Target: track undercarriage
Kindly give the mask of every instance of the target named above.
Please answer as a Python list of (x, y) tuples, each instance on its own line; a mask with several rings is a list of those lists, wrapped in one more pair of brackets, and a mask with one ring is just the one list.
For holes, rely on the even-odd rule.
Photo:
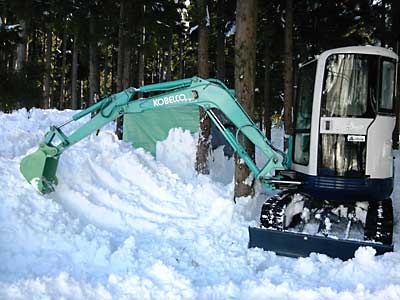
[(324, 253), (332, 257), (338, 257), (342, 259), (347, 259), (352, 257), (359, 246), (368, 246), (373, 247), (379, 255), (393, 250), (392, 240), (393, 214), (391, 198), (381, 201), (351, 203), (338, 205), (337, 202), (316, 200), (307, 194), (291, 190), (286, 190), (275, 195), (266, 201), (262, 207), (260, 221), (261, 228), (249, 228), (250, 236), (249, 247), (257, 247), (288, 256), (307, 256), (312, 252)]

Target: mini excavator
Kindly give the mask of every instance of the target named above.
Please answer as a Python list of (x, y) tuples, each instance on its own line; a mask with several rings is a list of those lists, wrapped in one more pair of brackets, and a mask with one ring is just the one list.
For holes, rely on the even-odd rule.
[[(249, 247), (256, 247), (287, 256), (307, 256), (313, 252), (322, 253), (345, 260), (354, 256), (355, 251), (361, 246), (369, 246), (375, 249), (377, 254), (393, 251), (393, 212), (391, 196), (394, 184), (394, 159), (392, 151), (392, 133), (395, 126), (395, 91), (397, 55), (384, 47), (357, 46), (328, 50), (300, 67), (297, 86), (294, 113), (294, 131), (287, 154), (275, 148), (241, 107), (233, 92), (218, 80), (193, 78), (129, 88), (119, 93), (105, 97), (99, 102), (72, 116), (71, 120), (58, 126), (52, 126), (37, 150), (23, 158), (20, 165), (21, 174), (42, 194), (53, 192), (57, 184), (56, 170), (61, 154), (70, 147), (106, 124), (125, 114), (134, 114), (146, 111), (190, 105), (202, 107), (226, 140), (238, 154), (267, 191), (273, 190), (277, 192), (262, 204), (259, 227), (249, 227)], [(266, 157), (266, 163), (260, 168), (240, 143), (244, 136)], [(96, 111), (95, 116), (69, 135), (62, 132), (62, 127)], [(229, 126), (218, 118), (222, 115), (230, 122)], [(137, 98), (138, 94), (148, 95), (148, 98)]]

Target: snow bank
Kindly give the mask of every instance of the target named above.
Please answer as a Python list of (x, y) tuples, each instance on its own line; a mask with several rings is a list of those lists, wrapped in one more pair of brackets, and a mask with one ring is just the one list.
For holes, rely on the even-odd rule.
[[(232, 181), (224, 170), (232, 161), (221, 162), (218, 151), (214, 157), (212, 176), (196, 176), (193, 167), (196, 138), (179, 129), (171, 131), (167, 140), (157, 145), (157, 160), (141, 149), (134, 150), (127, 144), (117, 140), (111, 130), (103, 130), (98, 136), (92, 135), (65, 152), (60, 160), (58, 175), (60, 183), (55, 193), (44, 196), (38, 195), (19, 173), (19, 162), (25, 153), (38, 145), (49, 125), (62, 123), (72, 115), (72, 110), (66, 112), (34, 110), (30, 112), (22, 110), (9, 114), (0, 114), (0, 248), (0, 299), (378, 299), (400, 299), (400, 254), (396, 252), (375, 258), (372, 248), (359, 249), (354, 259), (344, 262), (314, 253), (308, 258), (292, 259), (255, 249), (247, 249), (247, 226), (256, 222), (250, 216), (258, 215), (253, 201), (263, 202), (261, 193), (256, 200), (244, 199), (236, 206), (232, 200)], [(396, 226), (396, 246), (399, 244), (398, 226)], [(396, 185), (395, 196), (400, 193)]]

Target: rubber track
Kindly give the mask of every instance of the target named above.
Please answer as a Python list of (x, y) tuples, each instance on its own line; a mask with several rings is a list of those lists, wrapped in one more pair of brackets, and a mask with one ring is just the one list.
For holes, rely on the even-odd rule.
[(261, 210), (260, 223), (262, 228), (274, 229), (279, 230), (284, 230), (285, 216), (284, 212), (287, 206), (292, 199), (293, 192), (284, 191), (277, 194), (268, 199), (263, 205)]
[(391, 245), (393, 237), (393, 216), (392, 199), (387, 199), (383, 201), (370, 202), (367, 214), (365, 229), (365, 240), (369, 241), (382, 242), (380, 243)]

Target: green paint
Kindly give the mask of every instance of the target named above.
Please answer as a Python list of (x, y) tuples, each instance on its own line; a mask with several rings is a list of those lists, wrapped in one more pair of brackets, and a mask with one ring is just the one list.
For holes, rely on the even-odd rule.
[(183, 106), (185, 107), (167, 108), (151, 111), (146, 111), (142, 113), (138, 113), (134, 114), (128, 113), (124, 115), (123, 130), (123, 140), (129, 142), (136, 148), (143, 148), (154, 156), (156, 155), (156, 145), (158, 141), (166, 140), (170, 129), (178, 127), (190, 131), (191, 133), (198, 132), (199, 128), (199, 109), (195, 106)]
[[(57, 183), (56, 174), (58, 159), (62, 152), (82, 139), (118, 117), (125, 114), (143, 115), (148, 111), (158, 111), (162, 114), (166, 114), (163, 118), (168, 120), (168, 111), (185, 107), (189, 109), (196, 109), (200, 106), (204, 108), (211, 119), (229, 143), (237, 152), (253, 173), (262, 183), (266, 189), (273, 189), (273, 185), (267, 183), (274, 171), (286, 169), (287, 158), (285, 154), (272, 148), (269, 142), (243, 109), (231, 91), (222, 83), (214, 79), (206, 80), (196, 77), (192, 78), (144, 86), (137, 89), (131, 88), (106, 98), (100, 102), (73, 116), (74, 121), (94, 111), (99, 110), (93, 118), (79, 128), (69, 136), (64, 135), (60, 128), (52, 126), (46, 135), (44, 141), (39, 150), (23, 159), (21, 163), (21, 172), (31, 184), (33, 179), (39, 178), (38, 188), (40, 192), (45, 193), (52, 191), (52, 187)], [(214, 116), (211, 109), (220, 109), (241, 132), (245, 136), (268, 158), (267, 163), (260, 169), (237, 140), (238, 132), (232, 132), (228, 129), (223, 127)], [(133, 97), (136, 92), (148, 93), (155, 91), (169, 91), (155, 96), (134, 100)], [(58, 137), (61, 142), (53, 145), (54, 137)], [(128, 128), (133, 125), (128, 121)], [(153, 130), (151, 127), (146, 130)]]
[(45, 194), (54, 191), (54, 187), (56, 186), (58, 181), (56, 176), (56, 172), (58, 163), (59, 156), (55, 155), (57, 153), (57, 149), (45, 144), (41, 144), (38, 150), (31, 154), (23, 158), (20, 164), (20, 171), (29, 183), (35, 186), (35, 187), (40, 193)]

